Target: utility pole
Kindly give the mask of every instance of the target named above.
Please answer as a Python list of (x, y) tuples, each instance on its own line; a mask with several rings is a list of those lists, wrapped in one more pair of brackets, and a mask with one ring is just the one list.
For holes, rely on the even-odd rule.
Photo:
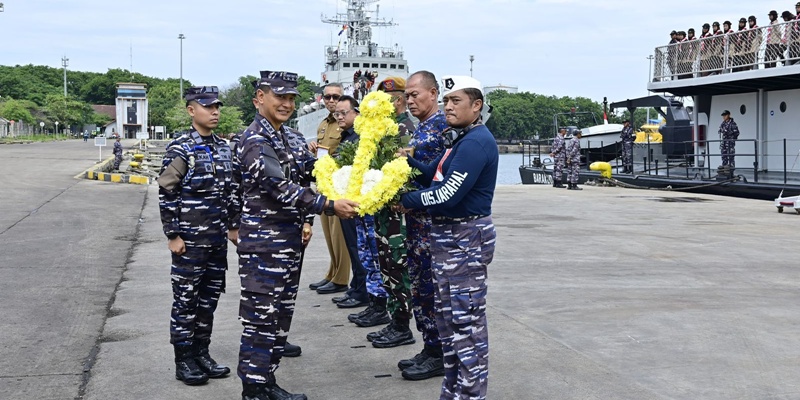
[(63, 76), (64, 92), (64, 96), (66, 99), (67, 95), (67, 68), (69, 60), (65, 55), (61, 60), (64, 71)]
[[(647, 57), (649, 61), (648, 82), (649, 83), (652, 79), (651, 74), (652, 76), (652, 62), (654, 58), (652, 54)], [(647, 119), (646, 124), (650, 124), (650, 107), (648, 107), (647, 110)], [(631, 114), (631, 120), (633, 116)], [(649, 95), (649, 90), (648, 93)]]
[(182, 66), (182, 43), (185, 38), (186, 38), (184, 34), (180, 33), (178, 37), (180, 41), (180, 97), (182, 98), (184, 95), (183, 87)]
[(469, 57), (470, 63), (470, 77), (474, 76), (473, 75), (473, 69), (474, 55), (470, 55), (470, 59)]

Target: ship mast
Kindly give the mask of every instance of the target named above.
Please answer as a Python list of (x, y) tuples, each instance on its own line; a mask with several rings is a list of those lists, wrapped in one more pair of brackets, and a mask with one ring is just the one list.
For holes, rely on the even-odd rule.
[(379, 4), (374, 11), (369, 9), (369, 5), (377, 3), (381, 0), (341, 0), (347, 2), (347, 11), (338, 13), (333, 17), (327, 17), (323, 14), (321, 17), (322, 22), (340, 27), (341, 30), (340, 37), (346, 33), (344, 45), (344, 51), (339, 51), (338, 57), (356, 57), (364, 55), (377, 56), (374, 54), (377, 44), (372, 42), (372, 27), (389, 27), (398, 25), (391, 20), (387, 21), (385, 19), (378, 16), (379, 10)]

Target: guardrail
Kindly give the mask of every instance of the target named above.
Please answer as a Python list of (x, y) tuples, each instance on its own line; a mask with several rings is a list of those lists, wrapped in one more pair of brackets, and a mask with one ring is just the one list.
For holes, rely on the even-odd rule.
[(749, 70), (770, 68), (800, 63), (800, 21), (796, 20), (753, 29), (749, 29), (703, 38), (698, 38), (655, 48), (653, 82), (660, 82), (709, 76), (713, 74), (732, 73)]

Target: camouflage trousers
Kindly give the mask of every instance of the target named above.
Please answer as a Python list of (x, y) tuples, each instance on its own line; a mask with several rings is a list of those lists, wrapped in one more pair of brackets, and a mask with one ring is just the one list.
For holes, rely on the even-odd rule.
[(441, 346), (434, 310), (435, 288), (432, 275), (431, 262), (431, 243), (430, 239), (431, 223), (431, 218), (427, 211), (412, 211), (406, 215), (407, 236), (406, 240), (407, 260), (412, 307), (417, 329), (421, 334), (426, 345), (437, 347)]
[(206, 247), (186, 246), (186, 252), (180, 256), (172, 254), (171, 278), (173, 294), (173, 303), (171, 313), (170, 336), (170, 343), (177, 345), (189, 345), (196, 341), (209, 341), (213, 326), (214, 315), (220, 295), (225, 290), (225, 272), (227, 268), (227, 245), (215, 247)]
[(628, 168), (633, 166), (633, 142), (622, 142), (622, 161), (624, 167)]
[(431, 230), (431, 249), (434, 277), (438, 293), (435, 304), (436, 318), (444, 356), (445, 375), (439, 400), (485, 399), (488, 385), (488, 357), (489, 353), (488, 328), (486, 316), (487, 266), (492, 261), (495, 246), (496, 234), (491, 216), (455, 223), (437, 224), (435, 218)]
[(735, 167), (735, 141), (731, 140), (723, 140), (720, 144), (720, 152), (722, 156), (722, 165), (725, 166)]
[(389, 295), (387, 308), (394, 320), (407, 322), (411, 319), (410, 302), (410, 281), (407, 266), (407, 253), (405, 245), (406, 231), (406, 225), (402, 214), (384, 208), (375, 214), (375, 226), (378, 249), (380, 270), (383, 280), (383, 287)]
[(294, 311), (295, 301), (297, 295), (301, 268), (301, 249), (300, 234), (298, 231), (296, 243), (293, 239), (278, 251), (266, 253), (239, 253), (239, 273), (241, 280), (241, 291), (239, 316), (244, 326), (240, 344), (238, 375), (243, 382), (266, 384), (269, 375), (277, 369), (283, 354)]
[(122, 161), (122, 154), (117, 154), (119, 155), (115, 155), (113, 166), (114, 171), (115, 170), (118, 170), (120, 165)]
[(579, 179), (580, 165), (580, 161), (576, 160), (572, 160), (567, 164), (568, 176), (568, 182), (573, 184), (577, 184)]
[(366, 270), (366, 283), (367, 293), (373, 296), (384, 298), (388, 297), (387, 291), (383, 288), (380, 267), (378, 262), (379, 254), (375, 228), (375, 218), (371, 215), (366, 215), (363, 217), (355, 217), (356, 224), (358, 247), (358, 254), (361, 266)]
[(566, 156), (561, 154), (557, 154), (554, 158), (553, 175), (553, 179), (559, 181), (562, 179), (562, 172), (565, 165)]

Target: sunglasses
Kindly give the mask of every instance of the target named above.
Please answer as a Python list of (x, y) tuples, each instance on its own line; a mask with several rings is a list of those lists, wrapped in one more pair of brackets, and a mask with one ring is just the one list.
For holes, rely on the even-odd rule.
[(328, 100), (338, 100), (342, 97), (339, 95), (334, 94), (332, 95), (325, 95), (324, 94), (323, 99)]

